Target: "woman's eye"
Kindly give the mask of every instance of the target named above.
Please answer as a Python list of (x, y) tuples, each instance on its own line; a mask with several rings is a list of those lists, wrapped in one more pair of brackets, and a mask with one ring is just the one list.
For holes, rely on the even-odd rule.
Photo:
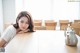
[(23, 23), (23, 21), (20, 22)]
[(28, 22), (25, 23), (28, 24)]

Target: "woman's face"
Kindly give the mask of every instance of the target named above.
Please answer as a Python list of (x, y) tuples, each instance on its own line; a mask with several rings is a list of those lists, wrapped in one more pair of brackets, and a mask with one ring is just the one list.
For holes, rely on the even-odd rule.
[(18, 21), (18, 23), (20, 30), (24, 30), (23, 31), (27, 29), (29, 26), (28, 22), (28, 18), (24, 17), (21, 17)]

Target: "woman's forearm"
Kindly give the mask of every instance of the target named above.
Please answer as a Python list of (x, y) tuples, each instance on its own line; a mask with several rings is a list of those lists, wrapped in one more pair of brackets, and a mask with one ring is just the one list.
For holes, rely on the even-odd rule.
[(5, 47), (3, 46), (7, 43), (6, 42), (5, 40), (0, 38), (0, 47)]

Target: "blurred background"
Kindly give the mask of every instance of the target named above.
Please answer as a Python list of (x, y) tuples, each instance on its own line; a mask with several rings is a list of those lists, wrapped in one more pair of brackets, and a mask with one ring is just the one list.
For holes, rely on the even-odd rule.
[(45, 20), (53, 20), (57, 22), (58, 23), (57, 26), (59, 26), (59, 20), (68, 20), (72, 22), (74, 22), (72, 21), (76, 19), (79, 20), (80, 18), (80, 4), (79, 0), (77, 2), (74, 0), (75, 1), (69, 0), (0, 0), (0, 34), (2, 34), (5, 29), (5, 25), (10, 24), (16, 23), (15, 22), (16, 18), (19, 13), (19, 12), (23, 11), (27, 11), (32, 15), (32, 19), (35, 20), (42, 20), (43, 23), (44, 21)]

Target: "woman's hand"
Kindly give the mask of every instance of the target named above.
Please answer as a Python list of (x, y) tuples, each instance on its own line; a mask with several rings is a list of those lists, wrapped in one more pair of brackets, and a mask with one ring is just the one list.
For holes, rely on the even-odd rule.
[(29, 29), (26, 30), (18, 32), (18, 33), (22, 34), (20, 33), (25, 33), (29, 31)]

